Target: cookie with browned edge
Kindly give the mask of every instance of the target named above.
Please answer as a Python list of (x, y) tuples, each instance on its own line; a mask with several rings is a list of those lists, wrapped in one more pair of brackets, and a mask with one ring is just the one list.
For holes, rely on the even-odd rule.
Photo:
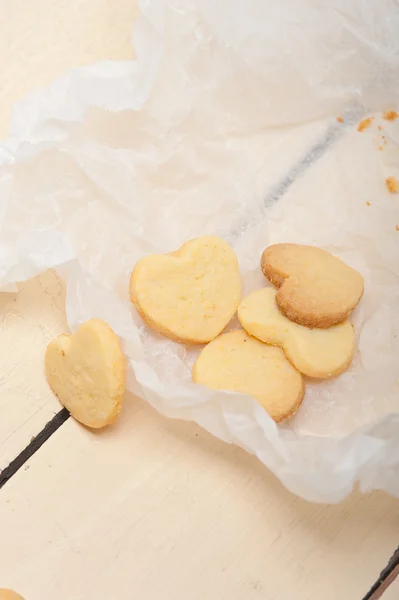
[(281, 312), (290, 320), (307, 327), (328, 328), (345, 320), (358, 304), (363, 294), (364, 288), (363, 276), (336, 257), (317, 247), (287, 243), (269, 246), (262, 254), (261, 267), (264, 274), (275, 287), (279, 288), (276, 297), (277, 304)]

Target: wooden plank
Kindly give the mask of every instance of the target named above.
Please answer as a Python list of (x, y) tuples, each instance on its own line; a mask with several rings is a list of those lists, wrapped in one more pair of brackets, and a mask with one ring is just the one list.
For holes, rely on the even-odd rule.
[(132, 23), (137, 12), (137, 0), (119, 0), (115, 3), (111, 0), (37, 0), (30, 2), (23, 0), (0, 0), (0, 22), (1, 26), (0, 47), (0, 71), (2, 75), (0, 99), (0, 139), (6, 136), (13, 103), (22, 99), (34, 89), (46, 85), (62, 73), (73, 67), (90, 64), (99, 60), (129, 60), (135, 56), (131, 42)]
[[(98, 600), (130, 600), (134, 598), (173, 600), (249, 600), (253, 599), (298, 600), (354, 600), (363, 598), (397, 546), (399, 526), (399, 502), (383, 493), (362, 496), (356, 493), (340, 505), (316, 506), (294, 497), (255, 459), (236, 447), (223, 444), (192, 424), (165, 419), (139, 400), (128, 398), (119, 421), (113, 428), (94, 434), (68, 420), (1, 491), (0, 530), (0, 585), (16, 589), (28, 600), (55, 598), (59, 600), (80, 600), (91, 598)], [(383, 599), (390, 600), (398, 597), (399, 586), (395, 581)]]

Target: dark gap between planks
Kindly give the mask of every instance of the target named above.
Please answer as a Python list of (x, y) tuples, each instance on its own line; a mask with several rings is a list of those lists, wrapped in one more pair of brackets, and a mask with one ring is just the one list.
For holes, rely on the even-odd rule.
[[(47, 423), (43, 429), (30, 443), (0, 474), (0, 490), (41, 447), (70, 417), (69, 412), (64, 408), (55, 415), (51, 421)], [(387, 589), (393, 582), (399, 574), (399, 545), (387, 565), (381, 573), (378, 579), (366, 595), (362, 600), (379, 600)]]
[(70, 417), (69, 412), (64, 408), (59, 412), (58, 412), (32, 440), (10, 464), (5, 469), (0, 472), (0, 490), (20, 469), (40, 448), (61, 426)]
[(381, 598), (384, 593), (399, 575), (399, 545), (385, 568), (381, 573), (378, 579), (363, 599), (364, 600), (377, 600)]

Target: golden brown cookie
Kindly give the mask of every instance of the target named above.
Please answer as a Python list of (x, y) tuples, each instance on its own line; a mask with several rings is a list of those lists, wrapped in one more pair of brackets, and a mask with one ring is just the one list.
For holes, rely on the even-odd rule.
[(249, 335), (243, 330), (239, 330), (220, 335), (203, 349), (193, 367), (193, 381), (216, 390), (226, 390), (251, 395), (258, 401), (276, 422), (280, 422), (295, 413), (302, 401), (304, 394), (304, 386), (302, 376), (289, 362), (280, 348), (264, 344)]
[(61, 335), (56, 338), (48, 345), (45, 358), (46, 376), (51, 387), (58, 397), (60, 401), (77, 421), (91, 428), (101, 428), (115, 421), (120, 411), (122, 399), (125, 391), (126, 371), (125, 359), (120, 346), (118, 338), (111, 328), (103, 321), (99, 319), (93, 319), (83, 323), (74, 335)]
[(255, 291), (242, 301), (238, 309), (238, 317), (241, 324), (248, 333), (265, 343), (280, 346), (291, 363), (302, 373), (310, 377), (319, 378), (325, 378), (337, 375), (345, 370), (350, 364), (354, 354), (355, 342), (353, 328), (348, 320), (327, 329), (308, 328), (291, 321), (281, 314), (276, 304), (276, 292), (273, 288), (269, 287)]
[(195, 239), (186, 243), (177, 251), (169, 254), (146, 256), (137, 263), (132, 273), (130, 283), (130, 297), (144, 321), (152, 328), (165, 336), (177, 341), (202, 344), (214, 339), (225, 327), (234, 315), (240, 301), (241, 285), (237, 257), (227, 242), (217, 237), (208, 236)]
[(364, 285), (362, 276), (339, 259), (325, 251), (315, 247), (295, 244), (277, 244), (266, 248), (262, 255), (261, 264), (262, 271), (269, 281), (279, 289), (276, 298), (277, 305), (282, 313), (290, 320), (308, 327), (327, 328), (344, 321), (357, 305), (363, 295)]
[(1, 588), (0, 591), (0, 600), (23, 600), (23, 599), (20, 595), (13, 591), (8, 589), (5, 589)]

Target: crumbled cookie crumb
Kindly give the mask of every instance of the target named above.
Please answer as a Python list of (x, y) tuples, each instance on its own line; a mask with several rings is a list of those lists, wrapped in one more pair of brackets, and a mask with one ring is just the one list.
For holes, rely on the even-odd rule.
[(339, 116), (335, 119), (339, 122), (341, 123), (345, 122), (344, 121), (343, 117)]
[(366, 204), (367, 206), (371, 206), (371, 202), (369, 201), (367, 201)]
[(382, 128), (379, 124), (378, 129), (380, 131), (382, 131)]
[(399, 182), (397, 178), (392, 176), (387, 178), (385, 180), (388, 190), (392, 193), (399, 193)]
[(382, 145), (381, 147), (380, 145), (378, 148), (379, 151), (382, 151), (383, 149)]
[(397, 117), (398, 119), (399, 115), (396, 111), (390, 110), (392, 111), (387, 111), (383, 113), (383, 119), (389, 121), (394, 121)]
[(370, 127), (374, 118), (375, 117), (370, 117), (365, 119), (360, 122), (357, 128), (357, 131), (361, 132), (366, 129)]
[(399, 231), (399, 225), (396, 225), (396, 231)]

